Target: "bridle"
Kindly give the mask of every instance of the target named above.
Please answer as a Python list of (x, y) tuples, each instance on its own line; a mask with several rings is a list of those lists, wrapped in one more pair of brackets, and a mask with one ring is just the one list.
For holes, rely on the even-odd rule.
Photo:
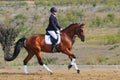
[[(84, 35), (81, 34), (82, 30), (79, 28), (78, 30), (77, 28), (76, 35), (78, 35), (79, 38), (83, 39)], [(82, 28), (82, 27), (85, 28), (83, 26), (79, 26)]]

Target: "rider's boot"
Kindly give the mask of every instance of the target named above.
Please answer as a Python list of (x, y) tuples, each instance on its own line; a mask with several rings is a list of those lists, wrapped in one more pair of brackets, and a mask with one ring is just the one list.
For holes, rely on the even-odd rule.
[(56, 50), (56, 43), (52, 43), (52, 52), (55, 52)]

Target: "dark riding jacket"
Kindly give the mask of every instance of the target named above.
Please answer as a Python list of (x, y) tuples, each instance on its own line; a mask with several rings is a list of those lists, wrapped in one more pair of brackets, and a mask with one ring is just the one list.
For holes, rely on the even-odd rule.
[(57, 19), (52, 13), (49, 18), (49, 23), (47, 29), (46, 27), (46, 31), (51, 31), (49, 30), (53, 31), (57, 31), (58, 28), (60, 31), (61, 28), (58, 23), (57, 20)]

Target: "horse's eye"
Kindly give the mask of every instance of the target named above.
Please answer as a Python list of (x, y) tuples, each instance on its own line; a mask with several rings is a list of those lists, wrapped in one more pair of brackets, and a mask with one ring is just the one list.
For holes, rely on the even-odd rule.
[(82, 28), (81, 30), (80, 28), (80, 32), (83, 32)]

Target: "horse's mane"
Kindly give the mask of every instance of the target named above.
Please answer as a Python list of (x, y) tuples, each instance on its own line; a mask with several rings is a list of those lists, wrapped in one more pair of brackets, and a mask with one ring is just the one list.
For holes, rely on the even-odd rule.
[(80, 23), (73, 23), (71, 24), (67, 27), (64, 29), (63, 30), (63, 31), (69, 28), (74, 25), (78, 24)]

